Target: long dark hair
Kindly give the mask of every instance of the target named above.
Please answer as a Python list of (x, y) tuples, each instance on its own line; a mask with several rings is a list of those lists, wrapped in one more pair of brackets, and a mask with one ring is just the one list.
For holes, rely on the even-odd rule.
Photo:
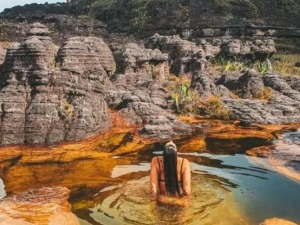
[(177, 173), (177, 151), (175, 146), (171, 145), (166, 145), (163, 152), (164, 173), (165, 177), (165, 182), (166, 190), (168, 195), (174, 195), (181, 196), (181, 193), (178, 180)]

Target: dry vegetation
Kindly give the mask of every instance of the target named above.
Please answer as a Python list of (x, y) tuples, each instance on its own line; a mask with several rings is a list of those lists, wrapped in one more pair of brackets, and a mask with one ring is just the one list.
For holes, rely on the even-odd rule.
[[(292, 53), (278, 53), (270, 59), (270, 63), (272, 67), (271, 69), (266, 61), (262, 62), (256, 62), (250, 63), (245, 61), (239, 60), (234, 61), (232, 60), (226, 60), (222, 58), (216, 59), (211, 62), (209, 67), (210, 72), (214, 73), (219, 72), (217, 73), (228, 72), (233, 72), (237, 73), (244, 69), (254, 69), (263, 75), (270, 70), (271, 71), (276, 72), (283, 75), (296, 75), (300, 76), (300, 54)], [(297, 62), (299, 65), (296, 66)]]
[(167, 88), (172, 99), (174, 106), (174, 111), (179, 114), (189, 114), (200, 115), (208, 118), (217, 119), (222, 119), (226, 120), (230, 119), (231, 112), (226, 108), (224, 106), (220, 98), (216, 96), (212, 96), (206, 99), (201, 98), (197, 91), (191, 87), (191, 80), (190, 75), (186, 75), (179, 77), (173, 75), (171, 78), (171, 82), (168, 84)]
[(283, 53), (279, 53), (274, 56), (272, 60), (272, 66), (274, 71), (279, 73), (283, 75), (292, 75), (292, 74), (300, 76), (300, 67), (296, 67), (295, 64), (300, 62), (300, 54)]

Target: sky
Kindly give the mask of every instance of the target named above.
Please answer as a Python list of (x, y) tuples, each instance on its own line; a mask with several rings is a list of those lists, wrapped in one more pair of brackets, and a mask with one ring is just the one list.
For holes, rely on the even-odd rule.
[(46, 2), (51, 3), (62, 2), (66, 2), (66, 0), (0, 0), (0, 12), (1, 12), (6, 8), (10, 8), (14, 6), (21, 5), (23, 5), (33, 3), (44, 3)]

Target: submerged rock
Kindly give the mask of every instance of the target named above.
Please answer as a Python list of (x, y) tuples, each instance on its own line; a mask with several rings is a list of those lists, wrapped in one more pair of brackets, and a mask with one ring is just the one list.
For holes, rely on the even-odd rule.
[(16, 225), (55, 225), (59, 224), (68, 225), (79, 225), (79, 222), (74, 214), (71, 213), (71, 207), (67, 200), (69, 196), (70, 191), (66, 188), (60, 187), (56, 187), (48, 188), (44, 187), (39, 189), (32, 189), (24, 193), (10, 197), (8, 197), (0, 201), (0, 224), (3, 225), (13, 224)]
[(273, 218), (272, 219), (268, 219), (261, 223), (259, 224), (262, 225), (297, 225), (297, 224), (290, 221), (284, 220), (286, 219)]

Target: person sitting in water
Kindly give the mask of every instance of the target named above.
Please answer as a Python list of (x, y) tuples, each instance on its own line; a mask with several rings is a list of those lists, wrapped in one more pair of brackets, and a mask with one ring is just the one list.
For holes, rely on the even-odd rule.
[(187, 196), (191, 194), (191, 176), (190, 165), (188, 160), (177, 156), (177, 148), (175, 144), (171, 141), (164, 146), (163, 156), (158, 156), (153, 158), (151, 163), (150, 182), (150, 191), (152, 196), (158, 196), (156, 195), (166, 196), (179, 197), (183, 197)]

